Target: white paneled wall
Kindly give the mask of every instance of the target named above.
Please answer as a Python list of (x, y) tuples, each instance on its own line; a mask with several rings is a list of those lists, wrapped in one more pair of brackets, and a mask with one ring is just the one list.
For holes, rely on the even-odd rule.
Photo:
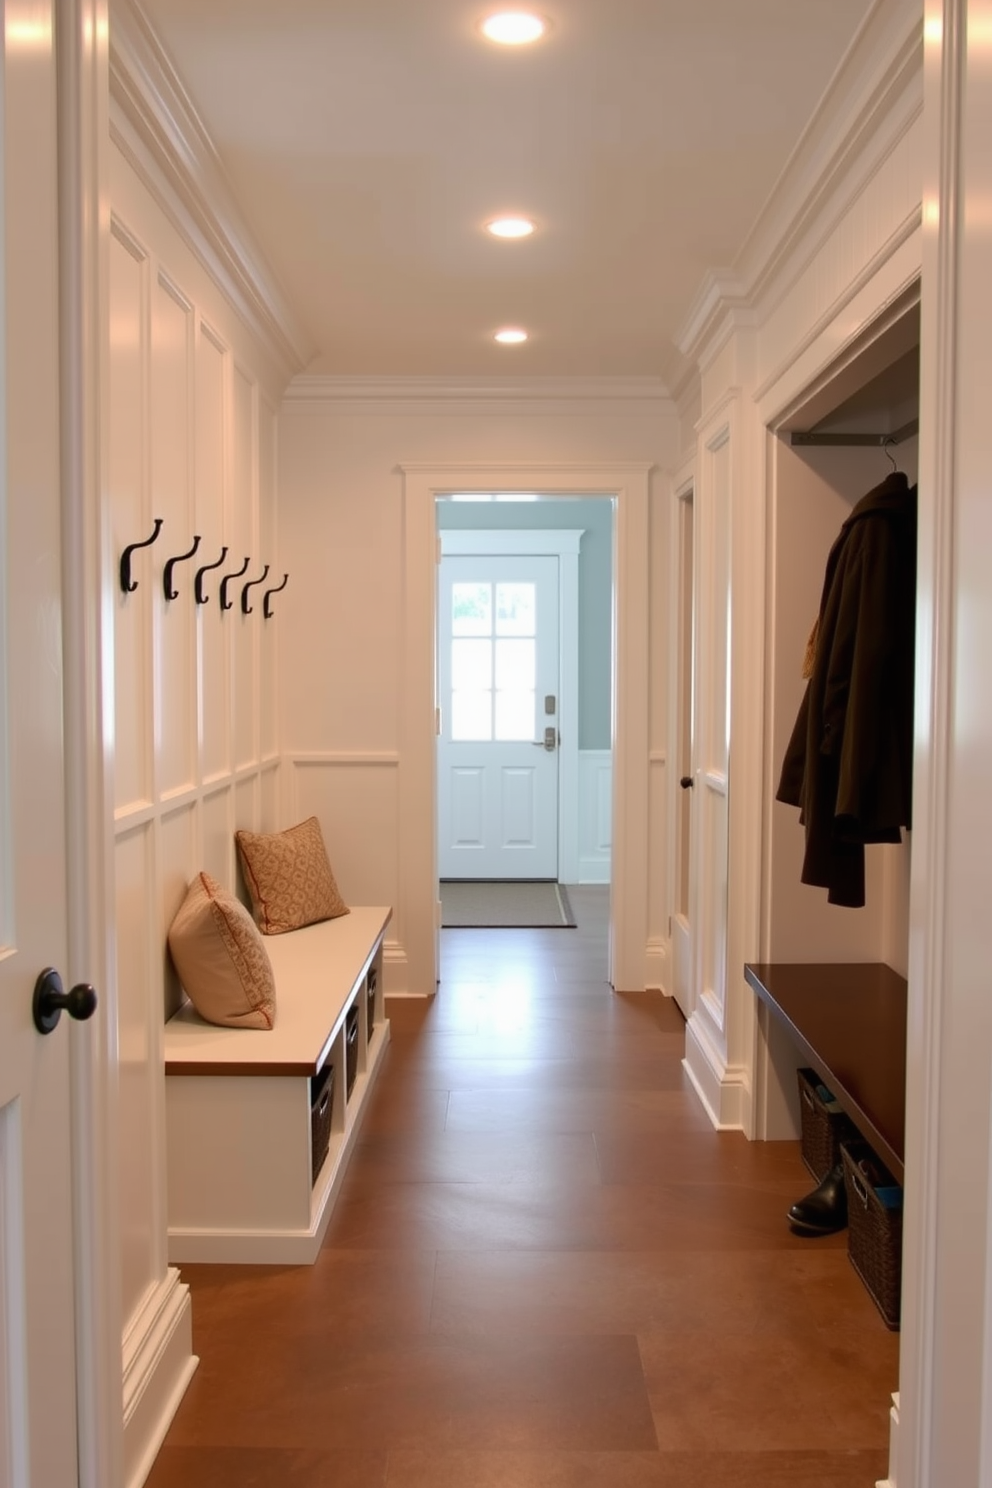
[[(433, 587), (428, 578), (434, 551), (432, 511), (414, 600), (407, 586), (403, 472), (406, 462), (464, 462), (469, 482), (480, 469), (524, 490), (547, 489), (603, 495), (603, 470), (611, 462), (643, 461), (661, 490), (676, 453), (676, 413), (671, 400), (654, 384), (619, 391), (605, 383), (590, 387), (523, 382), (506, 388), (419, 385), (415, 382), (300, 377), (289, 387), (280, 416), (279, 490), (280, 550), (299, 594), (278, 634), (280, 703), (288, 817), (315, 812), (322, 821), (332, 863), (346, 900), (394, 905), (384, 959), (388, 992), (433, 992), (432, 921), (433, 824), (418, 808), (431, 768), (415, 752), (431, 746), (430, 734), (412, 723), (414, 705), (433, 715), (433, 670), (425, 668), (422, 692), (411, 702), (407, 649), (410, 636), (433, 629)], [(637, 926), (623, 937), (627, 986), (664, 985), (667, 963), (665, 866), (666, 797), (658, 788), (632, 824), (638, 841), (631, 891), (618, 908)], [(667, 571), (663, 533), (650, 551), (639, 526), (618, 555), (619, 585), (642, 596), (626, 613), (633, 633), (626, 658), (645, 657), (644, 674), (630, 684), (628, 711), (665, 722), (665, 611), (659, 608), (650, 634), (646, 595), (663, 590)], [(597, 783), (594, 809), (589, 819), (589, 877), (607, 877), (612, 829)], [(663, 732), (641, 751), (635, 766), (642, 776), (664, 771)]]
[(579, 882), (584, 883), (610, 883), (612, 836), (612, 755), (610, 750), (582, 750), (579, 754)]
[[(127, 545), (146, 539), (161, 518), (158, 540), (132, 553), (133, 592), (115, 591), (114, 659), (116, 932), (120, 1054), (119, 1169), (125, 1376), (125, 1450), (129, 1480), (137, 1481), (175, 1404), (176, 1382), (192, 1368), (188, 1292), (167, 1262), (162, 1025), (183, 997), (165, 948), (169, 924), (195, 874), (203, 868), (229, 888), (236, 887), (234, 831), (276, 827), (279, 792), (274, 631), (280, 618), (263, 616), (264, 590), (280, 582), (275, 502), (276, 410), (279, 388), (265, 358), (146, 188), (116, 154), (109, 256), (110, 341), (109, 496), (115, 561)], [(166, 598), (166, 561), (189, 552), (198, 536), (198, 549), (172, 571), (175, 598)], [(267, 562), (272, 576), (248, 591), (249, 614), (242, 613), (242, 584), (260, 578)], [(158, 1359), (185, 1354), (159, 1383)], [(248, 559), (244, 575), (227, 583), (228, 608), (221, 609), (221, 587)], [(196, 572), (211, 564), (202, 577), (204, 604), (195, 602)]]

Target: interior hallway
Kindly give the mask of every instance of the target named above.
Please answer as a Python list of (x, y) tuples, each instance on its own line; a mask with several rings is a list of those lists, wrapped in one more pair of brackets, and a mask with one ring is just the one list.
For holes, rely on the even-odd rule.
[(683, 1025), (676, 1004), (655, 994), (613, 995), (606, 985), (607, 890), (570, 889), (578, 930), (442, 932), (442, 984), (434, 1002), (391, 1000), (392, 1041), (319, 1260), (312, 1268), (182, 1266), (193, 1293), (194, 1346), (201, 1362), (148, 1481), (150, 1488), (707, 1488), (868, 1488), (888, 1469), (888, 1397), (898, 1381), (898, 1336), (888, 1333), (846, 1258), (845, 1235), (806, 1241), (789, 1233), (784, 1211), (812, 1185), (794, 1143), (761, 1144), (712, 1130), (682, 1072)]

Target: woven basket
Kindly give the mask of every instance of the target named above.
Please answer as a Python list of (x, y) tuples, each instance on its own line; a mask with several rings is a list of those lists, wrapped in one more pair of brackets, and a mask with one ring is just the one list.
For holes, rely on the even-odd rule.
[(898, 1330), (900, 1322), (902, 1232), (902, 1191), (866, 1142), (857, 1140), (844, 1143), (842, 1152), (848, 1213), (848, 1253), (851, 1263), (864, 1283), (888, 1328)]
[(841, 1161), (840, 1152), (841, 1143), (859, 1138), (857, 1130), (849, 1118), (831, 1097), (827, 1102), (820, 1093), (826, 1089), (813, 1069), (802, 1068), (797, 1071), (801, 1117), (801, 1153), (804, 1163), (819, 1183)]

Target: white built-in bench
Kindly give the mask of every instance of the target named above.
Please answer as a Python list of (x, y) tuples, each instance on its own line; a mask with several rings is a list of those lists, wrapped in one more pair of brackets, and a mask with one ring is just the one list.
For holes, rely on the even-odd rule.
[[(314, 1263), (350, 1151), (389, 1037), (384, 1011), (382, 944), (391, 909), (359, 906), (345, 916), (266, 939), (276, 984), (276, 1023), (271, 1031), (221, 1027), (203, 1022), (188, 1003), (165, 1024), (169, 1260), (180, 1262)], [(329, 1149), (313, 1179), (311, 1098), (328, 1063), (334, 1070)], [(356, 1072), (350, 1096), (346, 1089), (348, 1035)]]

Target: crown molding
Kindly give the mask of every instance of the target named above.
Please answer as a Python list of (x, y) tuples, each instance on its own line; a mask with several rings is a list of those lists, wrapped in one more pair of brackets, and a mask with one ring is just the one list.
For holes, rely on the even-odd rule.
[(831, 227), (920, 114), (923, 106), (923, 26), (920, 8), (907, 0), (874, 0), (778, 178), (737, 257), (735, 268), (753, 298), (762, 295), (770, 282), (779, 279), (784, 264), (807, 235), (828, 223)]
[(502, 378), (407, 376), (350, 376), (303, 374), (296, 376), (285, 391), (284, 406), (317, 407), (358, 404), (379, 407), (387, 404), (405, 407), (455, 403), (482, 412), (487, 405), (505, 412), (509, 405), (532, 407), (556, 404), (588, 411), (589, 404), (645, 404), (654, 409), (670, 402), (670, 391), (660, 379), (645, 377), (623, 378), (545, 378)]
[(738, 326), (756, 324), (785, 293), (920, 115), (923, 105), (923, 45), (922, 16), (913, 0), (874, 0), (759, 214), (732, 267), (707, 272), (675, 345), (697, 366), (710, 362)]
[(162, 209), (252, 333), (260, 339), (281, 366), (287, 379), (307, 365), (316, 351), (258, 247), (238, 205), (226, 171), (193, 102), (136, 0), (112, 0), (110, 35), (110, 135)]
[(734, 271), (724, 269), (708, 271), (692, 305), (682, 331), (676, 341), (679, 350), (695, 366), (701, 368), (708, 364), (727, 342), (736, 328), (755, 324), (751, 299), (745, 286)]

